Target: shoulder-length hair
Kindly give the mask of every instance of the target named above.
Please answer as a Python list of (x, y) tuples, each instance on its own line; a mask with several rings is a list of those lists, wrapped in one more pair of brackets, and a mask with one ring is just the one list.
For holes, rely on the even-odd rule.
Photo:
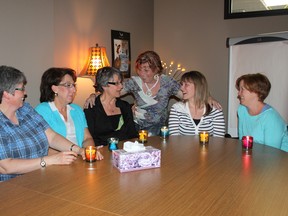
[(73, 69), (67, 68), (57, 68), (53, 67), (45, 71), (43, 75), (42, 74), (40, 89), (40, 102), (49, 102), (54, 101), (55, 97), (55, 92), (53, 92), (52, 87), (54, 84), (55, 86), (59, 85), (65, 75), (70, 75), (75, 83), (77, 79), (76, 73)]
[(204, 115), (204, 116), (209, 114), (211, 112), (212, 108), (209, 104), (208, 102), (209, 94), (208, 84), (206, 79), (204, 75), (201, 73), (197, 71), (190, 71), (185, 73), (184, 73), (181, 78), (180, 82), (189, 82), (194, 84), (195, 89), (195, 93), (194, 97), (195, 105), (197, 108), (202, 108), (200, 107), (204, 105), (206, 107), (206, 111)]

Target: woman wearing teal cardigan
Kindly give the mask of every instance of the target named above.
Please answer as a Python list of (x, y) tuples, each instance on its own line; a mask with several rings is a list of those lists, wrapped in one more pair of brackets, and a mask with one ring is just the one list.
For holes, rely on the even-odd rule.
[[(89, 131), (84, 113), (81, 107), (77, 105), (72, 103), (74, 99), (76, 91), (76, 85), (75, 83), (77, 78), (74, 70), (67, 68), (49, 68), (42, 76), (40, 90), (41, 93), (40, 98), (40, 104), (35, 107), (35, 110), (43, 117), (53, 130), (69, 140), (73, 143), (81, 147), (91, 146), (89, 145), (95, 146), (93, 139)], [(99, 151), (97, 151), (97, 159), (100, 160), (104, 158)]]
[(287, 124), (281, 116), (273, 107), (268, 104), (264, 102), (269, 93), (271, 88), (271, 84), (268, 78), (262, 74), (259, 73), (255, 74), (247, 74), (242, 76), (237, 79), (236, 83), (236, 87), (238, 91), (238, 96), (240, 103), (238, 110), (238, 134), (240, 139), (244, 136), (253, 136), (254, 142), (257, 143), (262, 144), (283, 150), (288, 152), (288, 145)]

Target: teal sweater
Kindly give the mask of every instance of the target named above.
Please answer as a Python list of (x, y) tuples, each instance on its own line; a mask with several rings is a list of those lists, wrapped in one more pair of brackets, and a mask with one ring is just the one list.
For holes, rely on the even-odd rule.
[(244, 136), (248, 135), (253, 137), (255, 143), (263, 144), (269, 146), (283, 150), (288, 152), (288, 143), (287, 124), (277, 111), (272, 107), (270, 107), (259, 114), (255, 116), (251, 116), (248, 112), (247, 108), (241, 104), (238, 108), (238, 134), (240, 140)]
[[(43, 117), (53, 130), (64, 137), (66, 137), (66, 127), (58, 111), (59, 110), (52, 110), (47, 102), (43, 102), (36, 106), (35, 109), (39, 114), (43, 116)], [(88, 127), (84, 113), (81, 107), (75, 104), (70, 104), (71, 108), (70, 115), (74, 122), (77, 141), (77, 145), (81, 147), (84, 140), (84, 129)]]

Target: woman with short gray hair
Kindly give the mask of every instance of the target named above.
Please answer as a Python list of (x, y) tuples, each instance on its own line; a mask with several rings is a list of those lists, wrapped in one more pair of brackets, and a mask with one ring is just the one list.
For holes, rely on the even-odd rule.
[[(24, 102), (26, 95), (25, 85), (27, 84), (25, 74), (15, 68), (6, 66), (0, 66), (0, 144), (0, 181), (6, 181), (19, 175), (52, 165), (59, 164), (70, 164), (77, 159), (77, 154), (81, 154), (83, 158), (85, 158), (83, 148), (77, 147), (72, 143), (52, 130), (46, 122), (33, 108), (30, 104)], [(63, 152), (52, 155), (48, 155), (48, 148), (50, 147)]]
[(121, 73), (118, 69), (111, 67), (105, 67), (98, 70), (96, 75), (96, 79), (94, 87), (101, 93), (100, 96), (95, 98), (95, 106), (84, 109), (85, 114), (87, 121), (89, 130), (97, 146), (102, 145), (107, 145), (107, 139), (111, 137), (115, 137), (119, 139), (119, 140), (123, 140), (137, 137), (137, 133), (134, 125), (133, 116), (130, 104), (127, 102), (119, 99), (123, 85), (122, 83), (123, 79)]

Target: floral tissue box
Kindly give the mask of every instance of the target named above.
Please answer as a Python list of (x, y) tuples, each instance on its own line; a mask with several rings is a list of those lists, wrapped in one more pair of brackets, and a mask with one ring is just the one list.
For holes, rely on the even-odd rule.
[(147, 146), (144, 151), (134, 152), (127, 152), (123, 149), (115, 150), (112, 151), (113, 165), (121, 172), (126, 172), (140, 170), (160, 167), (161, 163), (161, 151), (151, 146)]

